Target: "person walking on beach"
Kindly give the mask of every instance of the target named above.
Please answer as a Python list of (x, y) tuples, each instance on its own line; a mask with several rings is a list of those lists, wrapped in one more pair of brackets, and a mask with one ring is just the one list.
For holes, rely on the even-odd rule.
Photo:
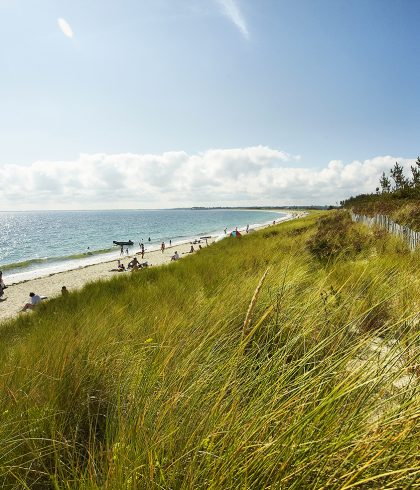
[(165, 248), (165, 242), (162, 242), (161, 247), (161, 251), (163, 255)]
[(170, 238), (169, 243), (170, 247), (172, 242)]
[(124, 251), (123, 246), (122, 244), (120, 250), (120, 255), (123, 256), (124, 255)]
[(0, 271), (0, 301), (4, 301), (6, 299), (1, 299), (3, 297), (4, 293), (5, 286), (2, 277), (2, 272)]
[(27, 311), (28, 309), (32, 309), (41, 302), (41, 297), (33, 292), (29, 292), (30, 302), (25, 304), (25, 305), (22, 310), (23, 311)]

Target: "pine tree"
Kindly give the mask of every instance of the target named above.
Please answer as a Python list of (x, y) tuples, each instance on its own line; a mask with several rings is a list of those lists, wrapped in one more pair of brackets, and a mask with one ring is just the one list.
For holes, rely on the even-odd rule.
[(420, 157), (417, 157), (417, 159), (414, 165), (415, 166), (411, 166), (412, 177), (412, 181), (411, 183), (412, 187), (416, 188), (420, 188)]
[(397, 191), (400, 190), (404, 189), (409, 186), (409, 182), (404, 175), (403, 168), (397, 161), (394, 166), (390, 171), (391, 173), (391, 177), (394, 181), (394, 186), (393, 190)]
[(391, 189), (391, 184), (390, 180), (385, 174), (385, 172), (384, 171), (380, 179), (380, 183), (382, 191), (382, 193), (389, 193)]

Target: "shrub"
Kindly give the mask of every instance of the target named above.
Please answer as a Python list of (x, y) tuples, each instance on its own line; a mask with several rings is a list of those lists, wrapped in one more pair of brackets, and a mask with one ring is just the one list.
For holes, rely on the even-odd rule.
[(361, 228), (352, 221), (347, 211), (334, 211), (334, 212), (320, 218), (317, 223), (317, 229), (314, 235), (307, 243), (308, 249), (314, 256), (320, 260), (330, 260), (342, 255), (353, 255), (361, 252), (368, 243), (369, 239), (367, 233), (364, 233)]

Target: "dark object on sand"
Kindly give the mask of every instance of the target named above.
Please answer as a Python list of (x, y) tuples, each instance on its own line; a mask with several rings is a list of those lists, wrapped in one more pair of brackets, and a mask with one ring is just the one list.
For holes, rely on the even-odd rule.
[(113, 241), (113, 244), (120, 246), (131, 246), (135, 243), (131, 240), (127, 241)]

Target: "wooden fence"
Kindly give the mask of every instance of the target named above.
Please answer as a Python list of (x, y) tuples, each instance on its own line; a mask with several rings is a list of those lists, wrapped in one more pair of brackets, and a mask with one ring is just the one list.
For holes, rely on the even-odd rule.
[(416, 232), (405, 226), (400, 225), (396, 223), (387, 216), (385, 215), (375, 215), (371, 217), (370, 216), (354, 214), (355, 213), (351, 212), (351, 216), (353, 221), (364, 224), (368, 226), (373, 226), (375, 225), (384, 228), (389, 232), (404, 239), (408, 244), (411, 250), (414, 251), (417, 246), (420, 246), (420, 232)]

